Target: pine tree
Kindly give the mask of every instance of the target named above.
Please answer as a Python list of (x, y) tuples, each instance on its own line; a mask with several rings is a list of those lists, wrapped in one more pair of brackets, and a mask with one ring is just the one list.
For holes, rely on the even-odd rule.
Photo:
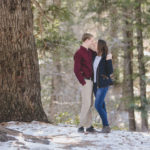
[(35, 40), (33, 34), (33, 16), (31, 6), (31, 0), (26, 1), (14, 0), (1, 0), (0, 3), (0, 46), (0, 105), (0, 122), (5, 121), (17, 120), (18, 121), (30, 121), (34, 120), (43, 121), (47, 121), (47, 118), (42, 107), (40, 91), (41, 91), (40, 81), (39, 66), (38, 61), (37, 50), (35, 44)]
[(124, 23), (123, 34), (125, 47), (124, 45), (124, 62), (123, 79), (123, 96), (126, 101), (127, 105), (128, 114), (129, 118), (129, 130), (134, 131), (136, 130), (135, 118), (134, 111), (134, 99), (133, 82), (132, 76), (133, 74), (133, 65), (132, 61), (133, 57), (133, 21), (132, 17), (133, 11), (133, 7), (132, 3), (129, 2), (131, 1), (127, 1), (130, 3), (123, 2), (122, 5), (123, 19)]
[(140, 84), (140, 93), (141, 109), (141, 115), (142, 123), (141, 121), (142, 127), (142, 129), (143, 131), (148, 130), (148, 114), (146, 106), (148, 103), (147, 104), (146, 93), (146, 83), (145, 79), (146, 77), (145, 75), (146, 73), (144, 60), (144, 56), (143, 39), (143, 32), (142, 17), (141, 4), (142, 6), (141, 0), (137, 0), (136, 3), (136, 7), (135, 11), (136, 15), (136, 27), (137, 39), (137, 43), (138, 59), (139, 68)]

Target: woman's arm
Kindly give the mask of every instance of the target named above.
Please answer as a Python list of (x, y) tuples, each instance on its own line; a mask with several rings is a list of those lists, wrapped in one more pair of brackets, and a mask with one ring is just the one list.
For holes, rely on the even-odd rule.
[(107, 55), (106, 60), (106, 70), (109, 75), (113, 73), (113, 69), (112, 60), (112, 54), (111, 53)]

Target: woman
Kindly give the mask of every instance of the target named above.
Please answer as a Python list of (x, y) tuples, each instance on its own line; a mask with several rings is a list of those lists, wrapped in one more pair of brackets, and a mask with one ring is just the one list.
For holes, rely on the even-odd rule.
[(97, 50), (97, 54), (94, 58), (93, 64), (94, 78), (94, 94), (96, 99), (95, 100), (95, 107), (101, 118), (102, 119), (103, 127), (101, 132), (104, 133), (109, 133), (111, 130), (109, 126), (109, 124), (107, 118), (107, 113), (105, 103), (105, 97), (108, 91), (110, 85), (114, 84), (113, 83), (110, 77), (110, 76), (113, 72), (112, 59), (112, 55), (110, 54), (108, 54), (108, 48), (106, 42), (103, 40), (98, 40)]

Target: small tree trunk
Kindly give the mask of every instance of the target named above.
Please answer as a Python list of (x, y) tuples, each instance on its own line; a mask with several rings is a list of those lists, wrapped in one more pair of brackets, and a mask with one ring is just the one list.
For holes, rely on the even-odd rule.
[(51, 122), (55, 122), (56, 120), (55, 121), (55, 116), (60, 110), (60, 102), (61, 96), (60, 98), (61, 90), (61, 81), (62, 83), (61, 72), (60, 74), (61, 70), (60, 55), (58, 49), (55, 49), (52, 55), (53, 59), (53, 66), (54, 68), (52, 78), (52, 83), (51, 98), (50, 107), (49, 112), (50, 114), (49, 118)]
[[(132, 48), (133, 50), (133, 37), (132, 22), (130, 17), (129, 17), (131, 14), (131, 10), (129, 11), (123, 9), (124, 23), (124, 40), (125, 44), (124, 51), (124, 67), (123, 78), (124, 76), (123, 85), (123, 97), (125, 100), (127, 104), (128, 113), (129, 117), (129, 130), (134, 131), (136, 130), (135, 118), (134, 111), (134, 102), (133, 85), (132, 75), (133, 73), (133, 66), (132, 61), (133, 53)], [(128, 9), (130, 9), (129, 7)]]
[(38, 59), (33, 32), (33, 17), (31, 7), (31, 0), (24, 1), (26, 0), (19, 1), (21, 0), (1, 0), (0, 3), (0, 63), (0, 122), (13, 120), (22, 121), (30, 121), (34, 120), (43, 121), (47, 121), (47, 118), (44, 112), (42, 107), (40, 91), (41, 91), (40, 83), (40, 79)]
[(117, 25), (117, 16), (116, 18), (117, 14), (117, 10), (116, 7), (112, 4), (109, 10), (110, 10), (110, 22), (111, 20), (110, 25), (110, 30), (111, 28), (110, 33), (111, 41), (113, 42), (111, 47), (112, 51), (113, 61), (114, 71), (113, 75), (114, 75), (113, 79), (114, 77), (114, 82), (116, 85), (119, 81), (119, 69), (118, 71), (119, 66), (118, 53), (119, 55), (118, 50), (118, 44), (117, 46), (115, 42), (117, 38), (118, 23)]
[(140, 81), (140, 92), (141, 108), (142, 108), (141, 111), (142, 126), (142, 130), (148, 130), (148, 116), (146, 107), (147, 103), (146, 96), (146, 89), (145, 72), (144, 58), (143, 49), (143, 36), (141, 16), (142, 15), (141, 8), (141, 1), (139, 0), (137, 1), (136, 14), (137, 30), (137, 42), (138, 58), (139, 69)]
[[(52, 53), (53, 67), (54, 68), (52, 78), (52, 82), (51, 99), (50, 104), (49, 115), (50, 113), (49, 118), (51, 122), (55, 122), (56, 120), (55, 121), (55, 116), (60, 110), (60, 105), (61, 95), (60, 97), (61, 91), (61, 85), (62, 81), (61, 74), (61, 69), (60, 54), (60, 50), (57, 46), (53, 51)], [(61, 7), (61, 0), (54, 0), (53, 3), (55, 5), (58, 7)], [(54, 20), (56, 19), (54, 15)]]

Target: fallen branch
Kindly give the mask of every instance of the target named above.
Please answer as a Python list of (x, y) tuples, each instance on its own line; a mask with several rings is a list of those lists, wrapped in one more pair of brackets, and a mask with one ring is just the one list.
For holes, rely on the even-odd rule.
[(48, 137), (46, 137), (43, 139), (42, 140), (40, 136), (36, 137), (38, 136), (35, 136), (24, 134), (22, 132), (6, 128), (5, 128), (1, 126), (0, 127), (0, 140), (1, 142), (5, 142), (11, 140), (15, 140), (15, 138), (13, 137), (8, 136), (8, 135), (19, 136), (24, 138), (26, 142), (27, 141), (28, 141), (36, 143), (47, 144), (47, 146), (50, 142), (46, 139), (48, 139)]

